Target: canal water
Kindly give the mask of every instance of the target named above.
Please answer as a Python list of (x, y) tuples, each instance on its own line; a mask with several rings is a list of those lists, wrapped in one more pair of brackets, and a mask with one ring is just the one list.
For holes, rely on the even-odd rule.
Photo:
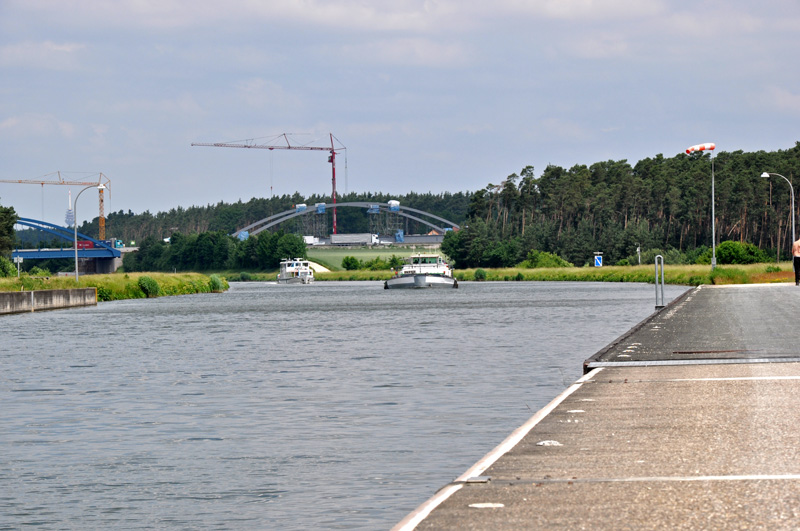
[[(653, 285), (616, 283), (463, 282), (458, 290), (386, 291), (379, 282), (320, 282), (309, 286), (280, 286), (269, 283), (233, 284), (227, 293), (101, 303), (96, 307), (2, 317), (0, 403), (0, 529), (214, 528), (235, 529), (388, 529), (447, 482), (454, 479), (582, 375), (582, 362), (653, 312), (656, 294)], [(685, 287), (666, 286), (667, 302), (685, 291)]]

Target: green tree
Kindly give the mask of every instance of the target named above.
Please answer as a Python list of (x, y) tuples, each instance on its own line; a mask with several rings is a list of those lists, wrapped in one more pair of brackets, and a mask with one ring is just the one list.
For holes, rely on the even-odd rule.
[(11, 261), (4, 257), (0, 255), (0, 277), (7, 277), (16, 276), (17, 270), (15, 266)]
[(351, 270), (356, 270), (360, 269), (360, 263), (359, 259), (353, 256), (345, 256), (342, 260), (342, 267), (346, 270), (350, 271)]
[(550, 268), (573, 267), (573, 264), (569, 263), (558, 256), (547, 252), (535, 250), (531, 250), (528, 254), (526, 260), (520, 264), (521, 267), (530, 268)]
[(302, 237), (294, 234), (285, 234), (279, 238), (277, 244), (277, 254), (282, 258), (306, 258), (307, 254), (306, 245)]
[(256, 254), (258, 261), (258, 266), (263, 269), (273, 269), (278, 267), (282, 257), (278, 255), (278, 248), (277, 250), (278, 241), (283, 234), (282, 231), (271, 233), (263, 232), (258, 235), (258, 241), (256, 247)]
[(720, 264), (747, 264), (768, 262), (772, 261), (771, 257), (754, 245), (746, 242), (724, 241), (717, 246), (716, 251), (717, 259)]
[(7, 253), (13, 248), (15, 239), (14, 226), (18, 219), (18, 217), (13, 207), (4, 207), (0, 204), (0, 255)]
[(452, 266), (465, 267), (463, 264), (466, 262), (466, 252), (464, 239), (463, 231), (449, 231), (445, 233), (441, 247), (442, 252), (453, 262)]

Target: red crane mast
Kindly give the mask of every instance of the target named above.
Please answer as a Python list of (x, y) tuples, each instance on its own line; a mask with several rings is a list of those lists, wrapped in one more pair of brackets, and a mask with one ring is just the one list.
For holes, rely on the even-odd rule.
[[(337, 234), (336, 199), (336, 169), (335, 160), (337, 152), (334, 143), (334, 135), (330, 134), (331, 147), (326, 147), (296, 144), (292, 144), (287, 133), (274, 137), (272, 142), (263, 144), (255, 143), (253, 139), (236, 142), (198, 143), (192, 143), (191, 146), (218, 147), (263, 149), (273, 150), (277, 149), (296, 150), (327, 151), (330, 153), (328, 161), (332, 166), (332, 201), (334, 205), (332, 217), (333, 234)], [(281, 139), (284, 143), (275, 143)], [(347, 149), (342, 146), (339, 151)]]

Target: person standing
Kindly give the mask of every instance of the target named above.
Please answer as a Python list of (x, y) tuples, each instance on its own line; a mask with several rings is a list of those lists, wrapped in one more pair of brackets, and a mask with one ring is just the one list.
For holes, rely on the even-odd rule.
[(800, 286), (800, 238), (792, 244), (793, 265), (795, 276), (795, 281), (796, 285)]

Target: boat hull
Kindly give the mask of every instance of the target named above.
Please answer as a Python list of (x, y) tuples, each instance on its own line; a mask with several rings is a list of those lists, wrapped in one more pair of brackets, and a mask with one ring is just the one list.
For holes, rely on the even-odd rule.
[(277, 277), (277, 284), (309, 284), (313, 282), (313, 277), (295, 277), (283, 278)]
[(412, 275), (404, 275), (392, 278), (386, 281), (384, 285), (385, 289), (412, 289), (435, 288), (442, 288), (451, 289), (459, 287), (455, 278), (442, 275), (424, 274), (414, 274)]

